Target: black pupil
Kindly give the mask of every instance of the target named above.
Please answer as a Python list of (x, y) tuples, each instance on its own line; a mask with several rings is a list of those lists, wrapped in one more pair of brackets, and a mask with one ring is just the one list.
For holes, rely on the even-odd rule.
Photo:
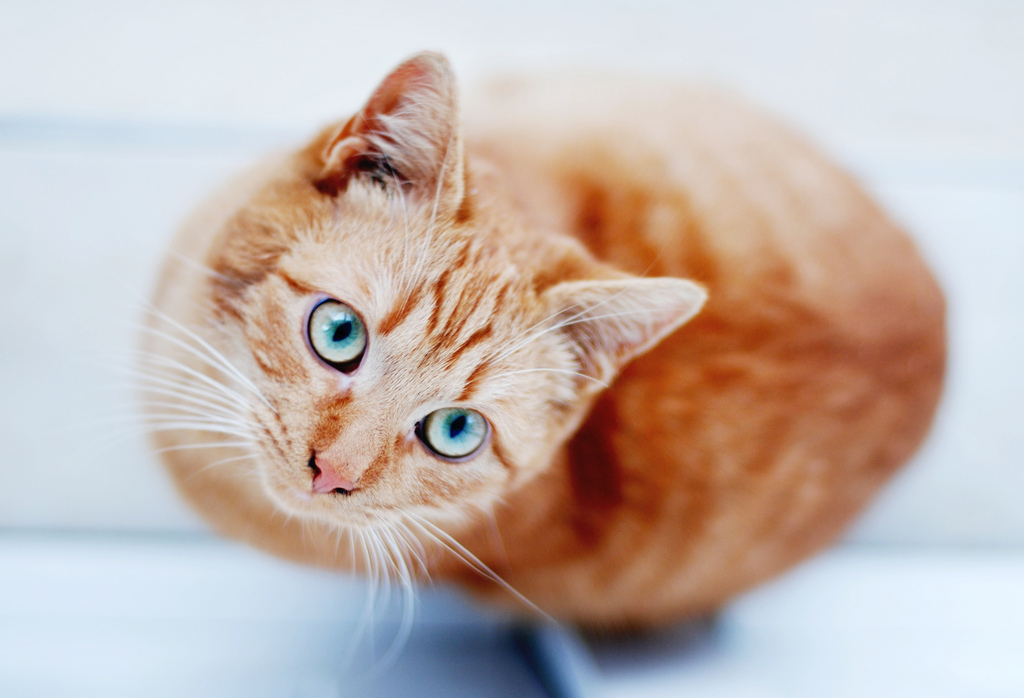
[(340, 342), (349, 337), (352, 333), (353, 325), (351, 320), (346, 320), (337, 326), (332, 336), (332, 342)]
[(454, 438), (461, 434), (466, 428), (467, 419), (465, 415), (460, 415), (451, 421), (449, 429), (450, 438)]

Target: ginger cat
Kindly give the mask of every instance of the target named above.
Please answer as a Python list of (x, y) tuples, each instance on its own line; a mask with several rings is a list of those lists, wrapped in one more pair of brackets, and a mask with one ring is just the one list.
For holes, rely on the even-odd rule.
[(423, 52), (393, 70), (356, 115), (324, 130), (299, 151), (273, 158), (214, 196), (182, 229), (160, 278), (143, 342), (146, 403), (154, 442), (185, 498), (221, 532), (291, 560), (411, 581), (422, 576), (457, 580), (499, 603), (518, 603), (508, 587), (557, 618), (595, 627), (650, 626), (709, 611), (832, 542), (925, 436), (940, 394), (945, 357), (943, 296), (912, 243), (847, 176), (783, 126), (731, 98), (674, 84), (564, 79), (496, 83), (461, 120), (455, 81), (444, 57)]

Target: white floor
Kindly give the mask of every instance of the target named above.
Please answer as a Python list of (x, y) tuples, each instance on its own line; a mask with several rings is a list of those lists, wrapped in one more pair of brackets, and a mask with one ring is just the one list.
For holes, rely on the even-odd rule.
[(439, 696), (453, 694), (489, 697), (545, 695), (502, 626), (473, 612), (448, 593), (430, 593), (417, 611), (417, 623), (398, 660), (389, 662), (386, 655), (398, 632), (398, 604), (376, 605), (369, 622), (363, 622), (367, 604), (366, 588), (347, 578), (287, 565), (234, 545), (202, 538), (49, 537), (8, 535), (0, 538), (0, 696), (195, 696), (228, 697)]
[[(447, 591), (421, 593), (414, 631), (393, 663), (385, 657), (397, 630), (397, 604), (379, 608), (373, 623), (361, 623), (367, 604), (366, 589), (352, 580), (286, 565), (230, 544), (201, 537), (117, 537), (0, 535), (0, 696), (544, 696), (543, 688), (504, 622), (478, 613)], [(648, 638), (581, 642), (570, 633), (548, 628), (534, 638), (550, 671), (549, 683), (571, 698), (672, 696), (733, 697), (917, 696), (970, 698), (1024, 696), (1024, 554), (1017, 552), (906, 552), (848, 548), (834, 551), (737, 602), (713, 624), (681, 628)]]

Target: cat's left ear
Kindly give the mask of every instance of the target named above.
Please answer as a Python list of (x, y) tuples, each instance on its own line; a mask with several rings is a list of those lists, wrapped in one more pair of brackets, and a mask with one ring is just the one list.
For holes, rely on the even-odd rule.
[(562, 282), (545, 291), (546, 306), (556, 316), (560, 332), (566, 337), (583, 373), (607, 385), (628, 361), (651, 348), (698, 313), (707, 298), (707, 293), (702, 287), (690, 281), (676, 278), (635, 278)]
[(379, 85), (363, 108), (329, 139), (322, 155), (323, 169), (318, 184), (321, 189), (333, 193), (342, 190), (351, 177), (368, 177), (386, 184), (397, 184), (412, 196), (431, 202), (437, 201), (442, 209), (457, 210), (464, 196), (464, 159), (459, 123), (457, 88), (451, 66), (445, 57), (437, 53), (425, 52), (416, 55), (395, 68)]

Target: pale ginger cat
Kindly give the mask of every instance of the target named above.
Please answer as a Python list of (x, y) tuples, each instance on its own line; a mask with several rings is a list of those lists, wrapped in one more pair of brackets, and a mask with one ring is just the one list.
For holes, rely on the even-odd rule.
[(466, 116), (464, 133), (451, 67), (439, 54), (419, 54), (390, 73), (358, 114), (323, 131), (299, 151), (269, 161), (210, 200), (180, 233), (160, 279), (144, 344), (147, 402), (155, 441), (184, 496), (220, 531), (283, 557), (328, 567), (460, 580), (495, 600), (518, 603), (496, 577), (555, 617), (591, 626), (649, 625), (707, 612), (831, 542), (926, 435), (940, 392), (945, 356), (943, 296), (913, 245), (849, 178), (788, 130), (750, 108), (713, 93), (670, 84), (572, 79), (497, 83)]

